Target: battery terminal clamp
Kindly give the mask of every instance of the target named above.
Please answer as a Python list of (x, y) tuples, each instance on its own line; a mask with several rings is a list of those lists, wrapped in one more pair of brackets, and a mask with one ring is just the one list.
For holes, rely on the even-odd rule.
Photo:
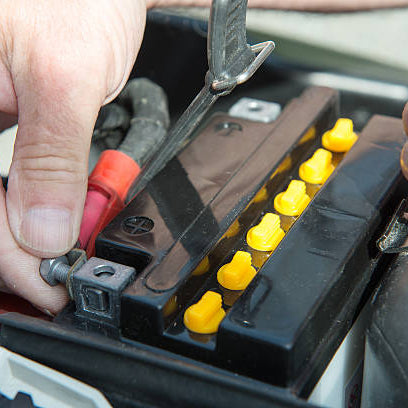
[(95, 257), (87, 260), (85, 251), (80, 249), (73, 249), (66, 256), (62, 256), (54, 259), (43, 259), (40, 266), (40, 272), (41, 276), (49, 285), (54, 286), (61, 282), (66, 285), (70, 298), (75, 302), (76, 308), (76, 315), (99, 324), (107, 325), (112, 328), (118, 328), (120, 321), (120, 310), (121, 306), (120, 297), (122, 292), (133, 280), (135, 276), (135, 269), (131, 267), (112, 262)]

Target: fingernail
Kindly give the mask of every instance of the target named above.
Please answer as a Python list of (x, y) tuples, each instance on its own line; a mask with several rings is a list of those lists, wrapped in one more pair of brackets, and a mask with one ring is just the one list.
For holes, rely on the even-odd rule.
[(20, 235), (23, 243), (28, 247), (34, 250), (52, 253), (65, 252), (69, 250), (73, 239), (73, 218), (71, 212), (65, 209), (59, 208), (54, 208), (34, 207), (26, 211), (21, 224)]

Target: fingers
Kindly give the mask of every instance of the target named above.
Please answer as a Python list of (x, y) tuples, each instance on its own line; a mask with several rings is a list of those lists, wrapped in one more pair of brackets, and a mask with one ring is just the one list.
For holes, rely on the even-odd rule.
[[(33, 254), (42, 257), (53, 257), (66, 252), (74, 245), (78, 236), (86, 189), (88, 156), (92, 132), (100, 106), (118, 93), (128, 77), (139, 48), (143, 32), (145, 8), (143, 1), (123, 0), (118, 4), (107, 0), (99, 2), (96, 8), (93, 2), (86, 2), (80, 8), (76, 2), (59, 2), (62, 11), (57, 7), (45, 7), (43, 2), (23, 2), (35, 14), (36, 18), (13, 17), (14, 42), (11, 47), (13, 58), (7, 61), (18, 109), (19, 124), (12, 164), (10, 171), (7, 198), (7, 208), (10, 227), (15, 238), (21, 247)], [(55, 26), (49, 23), (63, 14), (73, 17), (74, 29), (64, 25)], [(27, 21), (31, 21), (30, 36), (27, 40), (27, 30), (23, 30)]]
[(82, 75), (71, 68), (66, 67), (51, 55), (46, 55), (48, 62), (40, 55), (33, 55), (29, 61), (30, 69), (19, 73), (13, 80), (18, 103), (19, 125), (9, 177), (9, 186), (7, 196), (7, 209), (10, 227), (19, 245), (31, 253), (40, 257), (52, 257), (66, 252), (73, 247), (77, 238), (81, 219), (87, 181), (87, 161), (92, 130), (100, 107), (106, 94), (106, 89), (102, 84), (95, 81), (92, 75)]
[[(44, 311), (57, 312), (67, 301), (66, 290), (62, 287), (52, 288), (43, 282), (39, 275), (40, 258), (58, 256), (72, 248), (78, 236), (87, 182), (87, 162), (92, 131), (100, 106), (119, 93), (130, 72), (139, 49), (144, 29), (145, 11), (144, 0), (101, 0), (97, 2), (86, 0), (80, 2), (15, 0), (15, 2), (3, 2), (0, 23), (0, 111), (18, 115), (18, 128), (12, 165), (10, 170), (7, 197), (1, 189), (0, 198), (0, 226), (2, 233), (0, 248), (0, 276), (8, 288), (29, 300)], [(59, 24), (61, 18), (70, 24)]]
[(61, 286), (52, 288), (43, 281), (39, 274), (39, 269), (40, 259), (29, 254), (19, 247), (12, 235), (9, 228), (6, 210), (4, 189), (0, 186), (0, 229), (2, 232), (2, 244), (0, 247), (0, 274), (2, 279), (9, 289), (14, 292), (32, 302), (39, 309), (48, 314), (54, 314), (61, 310), (68, 300), (67, 292), (65, 288)]
[[(402, 172), (403, 172), (404, 176), (408, 179), (408, 142), (406, 142), (402, 150), (400, 159)], [(402, 116), (403, 124), (405, 132), (408, 136), (408, 102), (405, 106)]]

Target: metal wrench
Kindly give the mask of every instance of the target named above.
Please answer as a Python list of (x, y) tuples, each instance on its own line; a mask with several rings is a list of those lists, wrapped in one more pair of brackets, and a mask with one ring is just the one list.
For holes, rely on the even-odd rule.
[(253, 46), (247, 45), (246, 30), (246, 22), (247, 0), (213, 0), (211, 8), (208, 30), (207, 51), (209, 69), (205, 78), (205, 85), (178, 120), (156, 152), (144, 167), (129, 192), (126, 201), (129, 202), (168, 162), (184, 144), (210, 108), (220, 96), (230, 93), (236, 86), (248, 80), (262, 64), (275, 47), (274, 41), (268, 41)]

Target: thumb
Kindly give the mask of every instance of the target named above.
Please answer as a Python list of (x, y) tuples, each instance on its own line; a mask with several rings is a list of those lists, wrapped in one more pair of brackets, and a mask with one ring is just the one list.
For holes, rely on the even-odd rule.
[(10, 227), (19, 245), (31, 253), (41, 257), (52, 257), (66, 252), (74, 246), (79, 232), (87, 184), (87, 168), (90, 140), (98, 111), (104, 98), (101, 94), (102, 84), (88, 83), (62, 67), (40, 66), (38, 69), (31, 68), (30, 74), (23, 78), (21, 88), (18, 82), (14, 82), (18, 104), (19, 124), (12, 164), (10, 171), (7, 198), (7, 209)]

